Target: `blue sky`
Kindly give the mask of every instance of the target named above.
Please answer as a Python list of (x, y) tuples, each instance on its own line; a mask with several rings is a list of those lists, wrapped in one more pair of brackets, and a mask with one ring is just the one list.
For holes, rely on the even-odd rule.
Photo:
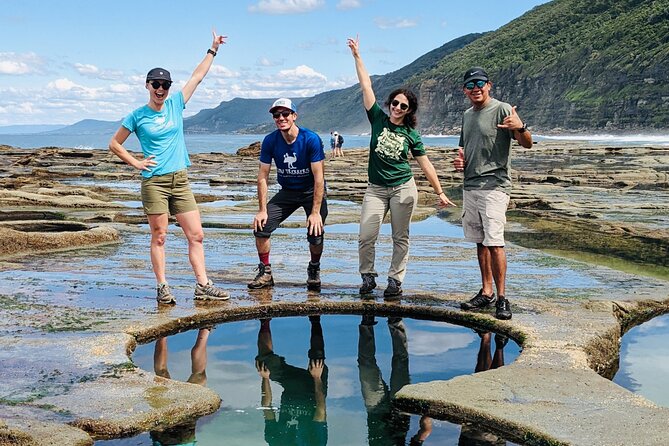
[(186, 81), (211, 44), (211, 28), (228, 37), (228, 43), (222, 47), (209, 74), (188, 104), (186, 116), (236, 97), (252, 98), (303, 97), (356, 84), (354, 65), (345, 41), (347, 37), (359, 35), (362, 55), (371, 74), (384, 74), (405, 66), (427, 52), (467, 33), (494, 30), (547, 0), (532, 0), (457, 2), (442, 0), (334, 0), (170, 1), (150, 2), (123, 0), (108, 2), (84, 0), (62, 0), (55, 2), (40, 0), (0, 0), (0, 125), (35, 124), (70, 124), (83, 119), (117, 120), (148, 101), (143, 79), (150, 68), (160, 66), (170, 70), (177, 89)]

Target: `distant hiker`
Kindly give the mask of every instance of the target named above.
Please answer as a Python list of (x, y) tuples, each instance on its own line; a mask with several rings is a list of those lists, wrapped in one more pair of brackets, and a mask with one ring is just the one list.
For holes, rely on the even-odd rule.
[(402, 294), (401, 285), (405, 276), (409, 250), (409, 224), (419, 196), (408, 159), (409, 150), (418, 163), (438, 197), (439, 206), (454, 205), (443, 192), (436, 172), (427, 155), (416, 126), (417, 98), (411, 91), (399, 88), (390, 94), (386, 102), (390, 116), (386, 114), (376, 102), (370, 77), (360, 56), (358, 39), (349, 38), (347, 43), (352, 53), (363, 96), (363, 104), (371, 125), (371, 135), (368, 168), (368, 185), (363, 200), (359, 233), (359, 269), (362, 279), (360, 294), (370, 294), (376, 286), (375, 245), (384, 217), (390, 210), (393, 245), (392, 259), (388, 273), (388, 285), (384, 292), (384, 298), (395, 298)]
[[(322, 140), (317, 134), (305, 128), (300, 128), (296, 125), (297, 109), (290, 99), (280, 98), (275, 101), (269, 111), (272, 115), (277, 129), (264, 138), (261, 148), (257, 187), (259, 211), (254, 217), (253, 225), (257, 251), (260, 262), (257, 269), (258, 274), (247, 286), (252, 289), (270, 287), (274, 285), (270, 260), (270, 236), (274, 230), (300, 207), (304, 209), (307, 217), (307, 237), (309, 244), (311, 259), (307, 268), (307, 287), (311, 290), (321, 290), (320, 271), (320, 259), (322, 254), (324, 226), (328, 211), (325, 193), (324, 164), (325, 155)], [(269, 174), (273, 160), (277, 168), (277, 179), (282, 188), (267, 202)]]
[(335, 156), (343, 157), (343, 152), (342, 148), (344, 141), (344, 139), (340, 132), (339, 134), (335, 133), (336, 134), (335, 151)]
[(335, 132), (331, 131), (330, 134), (330, 146), (332, 153), (332, 157), (335, 158), (336, 156), (336, 147), (338, 136), (339, 135)]
[[(460, 304), (463, 310), (482, 308), (495, 304), (497, 319), (510, 319), (512, 315), (510, 304), (506, 298), (505, 283), (507, 264), (505, 251), (504, 228), (511, 187), (510, 171), (510, 154), (511, 138), (515, 139), (525, 148), (532, 147), (532, 136), (516, 111), (516, 107), (499, 101), (489, 96), (492, 85), (485, 70), (475, 66), (465, 72), (463, 90), (473, 106), (464, 112), (459, 143), (458, 156), (453, 162), (455, 169), (464, 173), (462, 226), (466, 240), (477, 244), (477, 254), (483, 286), (476, 295), (467, 302)], [(493, 279), (497, 290), (497, 299), (493, 290)]]
[[(206, 274), (203, 240), (204, 236), (199, 211), (188, 181), (187, 168), (190, 164), (183, 131), (183, 109), (200, 83), (209, 71), (220, 44), (225, 43), (226, 36), (220, 36), (214, 32), (212, 45), (181, 91), (168, 97), (168, 92), (172, 84), (170, 73), (163, 68), (154, 68), (147, 73), (145, 87), (150, 95), (148, 104), (135, 110), (127, 116), (109, 144), (110, 150), (126, 163), (139, 170), (142, 176), (141, 193), (144, 211), (147, 216), (151, 233), (150, 256), (157, 283), (157, 300), (159, 304), (175, 304), (176, 300), (169, 287), (165, 273), (165, 245), (170, 214), (175, 216), (187, 239), (189, 259), (197, 281), (193, 298), (200, 300), (224, 300), (229, 298), (229, 294), (213, 285)], [(122, 146), (132, 132), (136, 133), (142, 147), (143, 159), (139, 161)]]

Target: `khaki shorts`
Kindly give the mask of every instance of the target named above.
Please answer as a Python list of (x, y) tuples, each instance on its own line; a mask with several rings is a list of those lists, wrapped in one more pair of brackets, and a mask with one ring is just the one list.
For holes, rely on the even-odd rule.
[(504, 226), (506, 222), (506, 212), (509, 201), (509, 195), (502, 191), (496, 190), (480, 190), (466, 191), (463, 191), (463, 205), (462, 222), (465, 239), (470, 242), (477, 243), (481, 243), (485, 246), (505, 246), (504, 233)]
[(141, 195), (144, 211), (146, 215), (161, 214), (168, 214), (175, 215), (199, 209), (198, 208), (190, 187), (186, 169), (168, 174), (153, 176), (149, 178), (143, 178), (141, 186)]

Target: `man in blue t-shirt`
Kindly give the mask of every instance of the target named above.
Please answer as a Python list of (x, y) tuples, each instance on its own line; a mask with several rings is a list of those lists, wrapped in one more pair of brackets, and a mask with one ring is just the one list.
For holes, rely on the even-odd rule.
[[(269, 257), (270, 251), (270, 237), (273, 231), (296, 210), (301, 207), (305, 210), (307, 217), (307, 229), (311, 258), (307, 270), (308, 275), (307, 284), (309, 290), (319, 291), (321, 286), (320, 275), (320, 260), (323, 249), (323, 228), (328, 213), (325, 194), (324, 167), (325, 155), (321, 138), (315, 132), (296, 126), (297, 110), (291, 99), (281, 98), (275, 101), (269, 111), (272, 115), (277, 129), (265, 137), (261, 146), (260, 163), (257, 182), (259, 210), (254, 218), (253, 225), (257, 250), (260, 261), (256, 277), (247, 286), (252, 289), (266, 288), (274, 285)], [(267, 203), (268, 183), (272, 160), (277, 167), (277, 180), (282, 189)]]

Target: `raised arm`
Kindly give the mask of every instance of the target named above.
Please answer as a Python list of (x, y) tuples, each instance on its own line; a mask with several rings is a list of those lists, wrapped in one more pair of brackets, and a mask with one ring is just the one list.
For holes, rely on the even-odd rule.
[(372, 82), (360, 55), (359, 50), (359, 39), (356, 35), (356, 39), (350, 38), (347, 39), (347, 44), (351, 50), (355, 63), (356, 71), (362, 92), (363, 96), (363, 103), (365, 110), (370, 110), (376, 101), (375, 95), (372, 88)]
[(196, 68), (190, 78), (182, 89), (182, 93), (184, 98), (184, 103), (188, 102), (197, 87), (205, 77), (213, 63), (214, 58), (221, 43), (225, 43), (226, 36), (220, 36), (216, 34), (215, 30), (212, 31), (213, 41), (210, 50), (206, 53), (204, 58), (200, 64)]

